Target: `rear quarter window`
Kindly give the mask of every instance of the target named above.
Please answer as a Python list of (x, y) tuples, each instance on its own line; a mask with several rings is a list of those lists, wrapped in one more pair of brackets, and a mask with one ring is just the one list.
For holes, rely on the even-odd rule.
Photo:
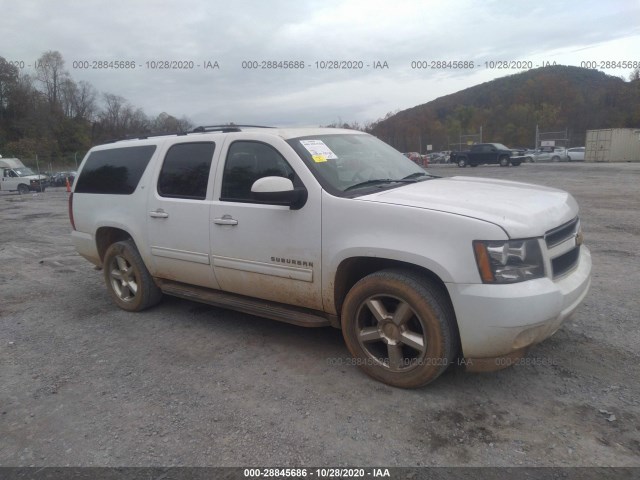
[(134, 193), (139, 181), (156, 149), (155, 144), (145, 146), (137, 146), (95, 151), (89, 154), (78, 180), (74, 192), (79, 193), (110, 194), (128, 195)]

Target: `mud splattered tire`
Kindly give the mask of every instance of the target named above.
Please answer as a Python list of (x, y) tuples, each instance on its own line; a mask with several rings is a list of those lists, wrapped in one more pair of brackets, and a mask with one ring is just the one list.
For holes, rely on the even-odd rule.
[(438, 286), (420, 275), (407, 271), (391, 269), (374, 273), (358, 281), (348, 293), (342, 308), (342, 331), (347, 346), (354, 358), (354, 362), (371, 377), (392, 386), (404, 388), (414, 388), (422, 386), (434, 380), (445, 370), (455, 357), (458, 344), (454, 313), (448, 298)]
[(133, 241), (130, 239), (112, 244), (106, 251), (103, 263), (105, 280), (109, 293), (117, 305), (121, 308), (128, 311), (141, 311), (157, 304), (162, 299), (162, 293), (153, 281)]

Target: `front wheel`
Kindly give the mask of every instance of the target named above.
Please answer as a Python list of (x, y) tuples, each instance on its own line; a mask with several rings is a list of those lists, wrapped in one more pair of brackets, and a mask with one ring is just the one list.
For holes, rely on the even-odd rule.
[(437, 285), (415, 273), (401, 270), (390, 269), (373, 273), (357, 282), (348, 293), (342, 308), (342, 330), (346, 345), (354, 357), (354, 362), (371, 377), (392, 386), (404, 388), (416, 388), (435, 380), (450, 364), (457, 353), (457, 338), (454, 313), (448, 297)]
[(521, 162), (520, 161), (514, 162), (516, 161), (512, 162), (512, 165), (517, 167), (518, 166), (522, 165), (521, 164)]
[(17, 190), (20, 195), (24, 195), (28, 194), (30, 190), (28, 186), (24, 184), (20, 184)]
[(510, 165), (510, 161), (508, 157), (502, 157), (499, 159), (499, 163), (501, 167), (507, 167)]
[(558, 156), (553, 156), (552, 159), (553, 162), (558, 162), (560, 161), (560, 157)]
[(108, 291), (117, 305), (121, 308), (128, 311), (141, 311), (159, 303), (162, 296), (160, 289), (156, 286), (141, 257), (133, 241), (129, 239), (112, 244), (107, 250), (104, 259), (104, 275)]

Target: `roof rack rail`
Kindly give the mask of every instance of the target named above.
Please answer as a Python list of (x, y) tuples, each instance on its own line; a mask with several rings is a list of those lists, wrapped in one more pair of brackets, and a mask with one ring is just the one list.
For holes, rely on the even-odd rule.
[(180, 136), (186, 136), (189, 132), (180, 131), (182, 132), (169, 132), (150, 134), (138, 134), (130, 135), (113, 139), (106, 140), (104, 143), (114, 143), (122, 141), (138, 140), (142, 140), (155, 137), (169, 136), (173, 135)]
[(271, 126), (256, 125), (240, 124), (231, 124), (229, 125), (217, 125), (199, 126), (195, 128), (188, 133), (198, 133), (218, 131), (225, 132), (236, 132), (241, 131), (241, 128), (276, 128)]

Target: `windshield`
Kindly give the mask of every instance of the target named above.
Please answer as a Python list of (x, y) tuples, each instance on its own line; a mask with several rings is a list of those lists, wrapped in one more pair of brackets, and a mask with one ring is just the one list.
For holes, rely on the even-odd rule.
[(305, 161), (322, 185), (333, 194), (349, 191), (355, 191), (381, 185), (392, 187), (419, 180), (421, 176), (428, 179), (429, 175), (424, 170), (392, 147), (370, 135), (356, 134), (326, 134), (292, 139), (287, 141)]
[(15, 168), (14, 171), (19, 175), (17, 176), (23, 177), (32, 175), (36, 175), (35, 174), (31, 169), (27, 167), (22, 167), (24, 168)]

